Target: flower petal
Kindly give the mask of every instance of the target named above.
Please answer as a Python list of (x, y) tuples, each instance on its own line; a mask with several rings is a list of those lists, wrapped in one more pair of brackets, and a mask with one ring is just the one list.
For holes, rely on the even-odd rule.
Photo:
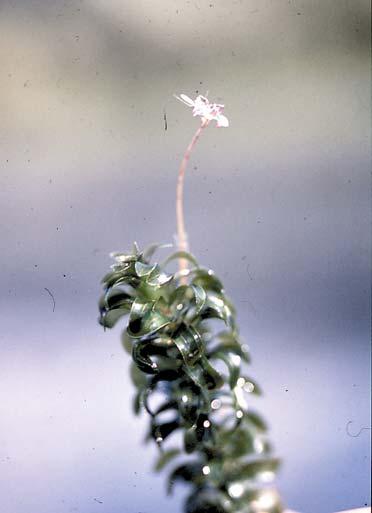
[(217, 127), (227, 127), (229, 126), (229, 122), (226, 116), (222, 115), (223, 114), (218, 114), (215, 119), (216, 119), (217, 123)]
[(194, 117), (199, 115), (202, 119), (202, 122), (216, 120), (217, 124), (217, 127), (229, 127), (229, 121), (222, 113), (224, 106), (223, 104), (210, 103), (207, 97), (199, 95), (193, 100), (185, 94), (182, 93), (178, 96), (174, 95), (177, 99), (188, 106), (193, 108), (192, 113)]
[(194, 107), (195, 104), (193, 100), (186, 95), (182, 93), (182, 94), (178, 95), (180, 96), (174, 95), (176, 99), (177, 99), (183, 103), (191, 107)]

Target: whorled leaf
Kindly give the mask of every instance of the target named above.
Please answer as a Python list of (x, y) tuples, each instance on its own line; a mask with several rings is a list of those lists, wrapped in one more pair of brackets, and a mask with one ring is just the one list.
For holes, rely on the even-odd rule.
[(170, 323), (170, 319), (163, 314), (157, 307), (157, 301), (146, 301), (136, 298), (132, 305), (127, 331), (132, 338), (140, 339), (145, 337), (149, 337)]
[(278, 459), (270, 458), (272, 459), (264, 459), (242, 463), (238, 462), (228, 463), (224, 470), (227, 483), (240, 481), (243, 480), (251, 480), (259, 478), (262, 473), (266, 473), (270, 472), (272, 473), (276, 472), (278, 468), (280, 463)]
[(202, 339), (199, 334), (197, 330), (192, 326), (181, 325), (175, 334), (173, 340), (183, 358), (185, 365), (189, 366), (193, 366), (202, 356), (204, 352), (204, 348)]
[(268, 428), (266, 423), (264, 419), (257, 413), (253, 411), (249, 411), (245, 416), (245, 420), (251, 424), (257, 430), (261, 432), (266, 432)]
[[(193, 491), (185, 505), (185, 513), (240, 513), (254, 510), (262, 494), (262, 479), (275, 474), (279, 463), (271, 454), (271, 447), (267, 437), (267, 426), (262, 417), (250, 408), (250, 394), (261, 395), (261, 389), (254, 380), (242, 373), (242, 366), (250, 361), (248, 349), (239, 337), (234, 306), (226, 295), (221, 281), (213, 272), (200, 266), (194, 256), (185, 252), (175, 252), (160, 264), (152, 263), (151, 258), (160, 245), (152, 245), (142, 253), (136, 244), (131, 253), (116, 253), (114, 267), (104, 278), (104, 293), (100, 300), (100, 322), (106, 327), (112, 327), (128, 313), (128, 321), (123, 337), (123, 346), (132, 356), (131, 377), (137, 391), (132, 405), (137, 414), (143, 409), (149, 414), (151, 420), (148, 438), (154, 440), (162, 449), (155, 469), (160, 470), (181, 454), (191, 459), (176, 467), (171, 473), (169, 480), (169, 491), (177, 481), (186, 481), (192, 485)], [(168, 274), (165, 270), (167, 265), (180, 258), (186, 260), (192, 268), (184, 274), (188, 284), (180, 283), (181, 273)], [(163, 444), (167, 444), (173, 433), (182, 433), (183, 447), (164, 450)], [(280, 499), (276, 497), (268, 513), (281, 513)], [(213, 326), (220, 321), (223, 330), (214, 334)], [(233, 493), (235, 487), (243, 492), (238, 496)]]
[(177, 251), (173, 253), (163, 261), (160, 265), (161, 269), (165, 269), (169, 263), (175, 260), (183, 259), (186, 260), (191, 263), (194, 267), (198, 268), (199, 266), (197, 259), (190, 253), (185, 251)]
[(214, 347), (210, 352), (210, 356), (214, 352), (225, 351), (229, 351), (233, 352), (241, 357), (244, 362), (249, 363), (250, 361), (249, 353), (247, 347), (240, 338), (235, 330), (228, 331), (223, 331), (217, 334), (215, 338), (217, 342)]
[(152, 422), (150, 434), (158, 444), (162, 442), (170, 435), (176, 430), (180, 428), (180, 423), (178, 419), (173, 420), (168, 422), (164, 422), (159, 424), (155, 421)]
[(165, 244), (153, 243), (155, 244), (151, 244), (144, 249), (143, 254), (143, 258), (142, 258), (144, 263), (148, 263), (150, 262), (152, 257), (158, 249), (167, 248), (172, 247), (172, 244)]
[(193, 493), (189, 496), (185, 504), (185, 513), (233, 513), (233, 505), (229, 496), (218, 489), (200, 487)]
[(173, 470), (168, 479), (168, 493), (172, 492), (176, 481), (183, 481), (191, 483), (198, 485), (202, 484), (206, 480), (202, 470), (204, 465), (200, 462), (195, 461), (190, 463), (184, 464), (179, 466)]
[(159, 457), (155, 465), (154, 470), (158, 472), (159, 471), (160, 471), (166, 466), (175, 458), (179, 455), (181, 454), (181, 449), (175, 448), (174, 449), (170, 449), (162, 452)]
[(138, 277), (142, 278), (147, 276), (151, 274), (157, 267), (156, 263), (152, 265), (144, 263), (140, 261), (136, 261), (135, 264), (135, 271)]
[(198, 268), (191, 271), (191, 283), (199, 286), (208, 292), (214, 292), (218, 294), (223, 294), (223, 287), (222, 283), (216, 276), (212, 270), (202, 268)]

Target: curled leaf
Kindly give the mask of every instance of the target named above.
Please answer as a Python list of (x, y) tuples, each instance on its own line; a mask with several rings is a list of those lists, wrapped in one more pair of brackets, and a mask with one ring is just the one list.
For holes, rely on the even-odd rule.
[[(249, 362), (249, 354), (238, 333), (235, 308), (225, 293), (221, 282), (212, 271), (200, 267), (194, 256), (185, 252), (175, 252), (160, 265), (149, 262), (159, 245), (150, 246), (143, 254), (135, 244), (132, 253), (116, 253), (114, 266), (104, 279), (104, 292), (99, 303), (102, 325), (111, 328), (128, 313), (128, 320), (123, 339), (124, 349), (132, 355), (131, 377), (136, 390), (133, 403), (135, 413), (145, 410), (151, 418), (148, 439), (153, 439), (162, 451), (155, 467), (159, 471), (183, 452), (190, 459), (174, 469), (169, 477), (169, 492), (176, 481), (184, 481), (192, 485), (192, 493), (185, 505), (186, 513), (238, 513), (256, 511), (260, 504), (265, 482), (272, 478), (280, 462), (271, 456), (271, 447), (266, 435), (267, 427), (262, 417), (250, 409), (249, 394), (260, 394), (261, 390), (254, 380), (245, 376), (243, 366)], [(167, 274), (164, 269), (167, 265), (180, 258), (185, 259), (191, 264), (186, 276), (187, 284), (179, 285), (180, 272)], [(175, 432), (183, 442), (183, 448), (163, 449)], [(281, 513), (280, 499), (273, 494), (272, 504), (266, 513)], [(214, 330), (219, 323), (223, 331)]]
[(160, 266), (163, 270), (171, 261), (176, 260), (183, 259), (188, 261), (193, 264), (194, 267), (199, 267), (198, 261), (196, 259), (191, 253), (184, 251), (176, 251), (164, 260), (160, 265)]
[(156, 463), (155, 467), (155, 471), (160, 471), (167, 465), (176, 457), (181, 453), (181, 449), (173, 448), (175, 449), (170, 449), (161, 453)]
[(196, 462), (193, 462), (178, 466), (169, 476), (168, 485), (168, 493), (172, 493), (174, 485), (176, 481), (184, 481), (193, 483), (197, 484), (202, 483), (203, 479), (202, 467), (203, 467), (202, 463)]

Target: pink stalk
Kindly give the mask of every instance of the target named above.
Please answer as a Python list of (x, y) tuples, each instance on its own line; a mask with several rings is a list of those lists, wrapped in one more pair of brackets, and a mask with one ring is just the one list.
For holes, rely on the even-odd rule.
[[(184, 178), (186, 169), (191, 153), (203, 130), (208, 124), (210, 120), (203, 119), (201, 124), (195, 133), (191, 141), (186, 150), (179, 169), (176, 194), (176, 208), (177, 226), (178, 248), (179, 251), (188, 251), (187, 235), (185, 230), (184, 215), (183, 200)], [(178, 259), (179, 265), (179, 270), (181, 273), (187, 269), (187, 260), (181, 257)], [(187, 278), (181, 274), (180, 279), (181, 284), (187, 284)]]

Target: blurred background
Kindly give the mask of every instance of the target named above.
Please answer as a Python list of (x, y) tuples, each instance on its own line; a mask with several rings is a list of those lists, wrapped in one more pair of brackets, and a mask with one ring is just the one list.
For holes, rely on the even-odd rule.
[(1, 309), (0, 352), (0, 509), (6, 513), (77, 513), (181, 513), (184, 490), (180, 486), (172, 499), (165, 496), (165, 476), (151, 472), (156, 448), (144, 445), (147, 417), (135, 418), (131, 411), (132, 387), (128, 377), (129, 358), (120, 345), (120, 328), (104, 333), (97, 323), (100, 280), (110, 265), (109, 252), (129, 249), (135, 239), (142, 247), (152, 242), (172, 242), (175, 231), (175, 187), (179, 161), (198, 124), (190, 110), (172, 97), (173, 93), (204, 94), (224, 104), (231, 128), (206, 130), (193, 155), (186, 180), (185, 213), (191, 249), (201, 263), (216, 270), (237, 307), (242, 334), (252, 350), (253, 363), (250, 371), (266, 392), (258, 407), (269, 421), (277, 455), (284, 460), (278, 484), (288, 506), (304, 513), (325, 513), (370, 504), (370, 198), (370, 3), (366, 0), (173, 0), (0, 0), (0, 143)]

